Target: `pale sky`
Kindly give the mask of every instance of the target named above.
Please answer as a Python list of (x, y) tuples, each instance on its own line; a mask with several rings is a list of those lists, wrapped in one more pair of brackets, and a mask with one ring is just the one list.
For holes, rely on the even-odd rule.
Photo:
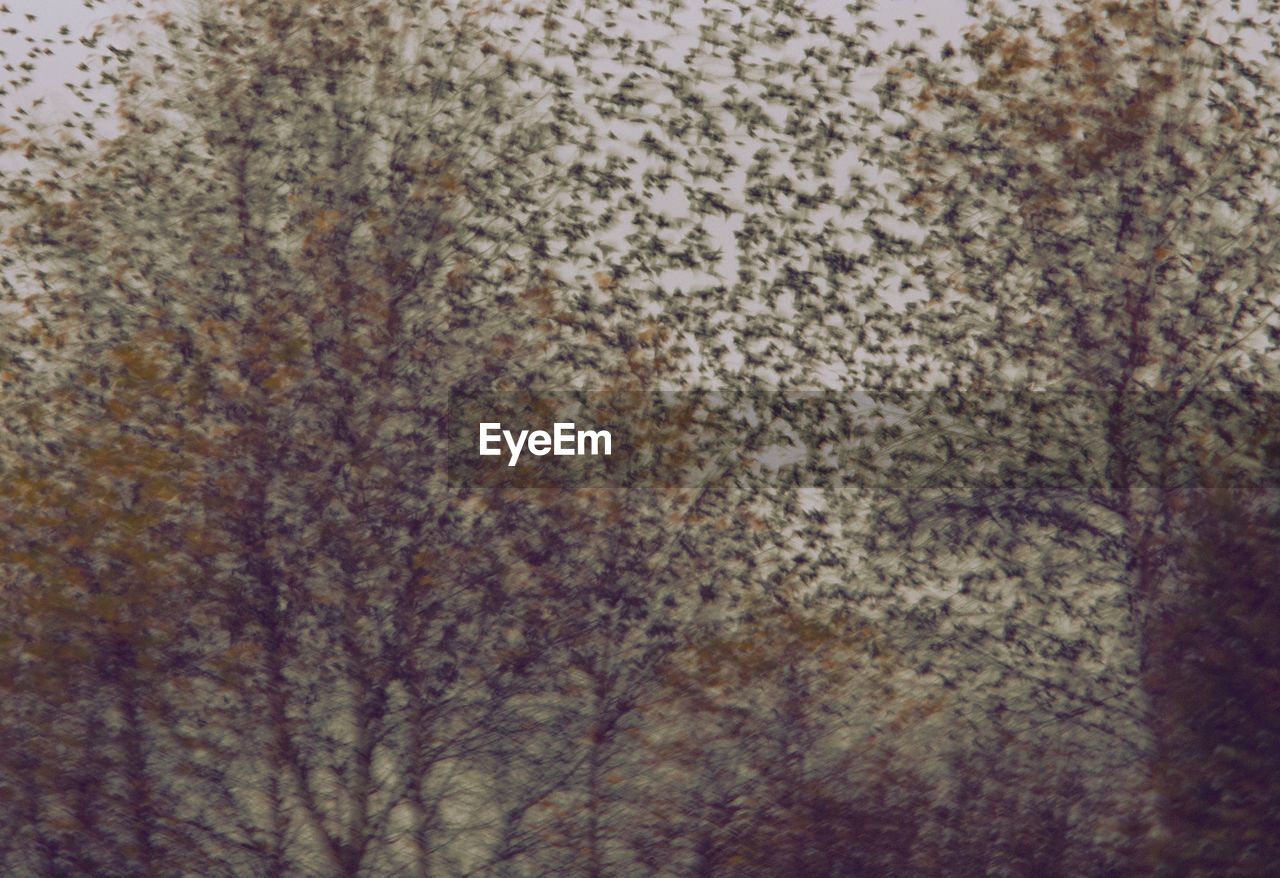
[[(16, 0), (3, 0), (11, 14), (0, 16), (0, 28), (17, 27), (18, 34), (0, 33), (0, 51), (5, 53), (3, 64), (23, 63), (33, 42), (48, 46), (54, 53), (40, 58), (34, 73), (36, 82), (19, 92), (0, 96), (0, 124), (4, 124), (14, 109), (40, 97), (46, 100), (40, 116), (47, 121), (72, 108), (75, 102), (68, 97), (63, 83), (73, 79), (78, 82), (97, 73), (100, 66), (92, 62), (95, 55), (106, 51), (105, 41), (92, 51), (77, 42), (101, 24), (110, 32), (113, 20), (118, 24), (122, 15), (133, 14), (144, 19), (155, 13), (185, 5), (186, 0)], [(971, 19), (967, 17), (965, 0), (877, 0), (877, 17), (884, 29), (880, 36), (884, 45), (915, 38), (919, 26), (928, 27), (937, 34), (937, 40), (957, 42)], [(813, 0), (808, 7), (815, 13), (839, 13), (848, 0)], [(1260, 17), (1257, 0), (1243, 0), (1240, 14)], [(90, 73), (76, 70), (77, 64), (90, 61)], [(1261, 54), (1269, 48), (1260, 44), (1251, 47)], [(65, 38), (57, 32), (64, 26), (70, 30)], [(24, 18), (28, 14), (37, 16), (33, 23)], [(1224, 13), (1231, 5), (1223, 0)], [(898, 27), (896, 21), (905, 21), (905, 27)]]
[[(93, 51), (79, 44), (79, 38), (90, 35), (99, 24), (111, 31), (113, 22), (120, 23), (120, 16), (132, 14), (145, 18), (157, 12), (183, 5), (183, 0), (141, 0), (142, 11), (135, 8), (135, 0), (94, 0), (93, 8), (87, 8), (84, 0), (3, 0), (12, 13), (0, 17), (0, 28), (17, 27), (17, 34), (0, 33), (0, 50), (6, 54), (2, 63), (15, 65), (24, 61), (33, 43), (48, 46), (54, 53), (38, 59), (34, 83), (18, 92), (0, 96), (0, 107), (5, 118), (17, 107), (27, 105), (37, 97), (46, 100), (39, 117), (50, 122), (76, 106), (63, 85), (69, 81), (79, 82), (98, 73), (100, 66), (93, 59), (106, 51), (106, 39)], [(956, 40), (968, 22), (964, 0), (879, 0), (879, 18), (885, 30), (880, 36), (886, 46), (897, 40), (910, 38), (917, 24), (932, 28), (941, 40)], [(810, 7), (816, 13), (841, 11), (847, 0), (815, 0)], [(91, 65), (88, 73), (77, 70), (77, 65), (87, 61)], [(66, 37), (59, 35), (59, 29), (65, 26), (70, 30)], [(907, 23), (904, 29), (895, 24), (900, 18)], [(35, 23), (25, 19), (26, 14), (36, 15)]]

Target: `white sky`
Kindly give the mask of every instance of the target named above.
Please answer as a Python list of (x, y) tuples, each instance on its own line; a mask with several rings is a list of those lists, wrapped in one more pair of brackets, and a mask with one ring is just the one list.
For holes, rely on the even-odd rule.
[[(39, 114), (44, 121), (54, 121), (75, 106), (63, 84), (71, 80), (80, 82), (100, 69), (93, 61), (94, 56), (106, 51), (104, 40), (95, 51), (80, 45), (79, 38), (92, 32), (97, 25), (105, 25), (110, 32), (112, 21), (130, 13), (145, 18), (164, 10), (185, 6), (186, 0), (0, 0), (11, 12), (0, 16), (0, 28), (17, 27), (18, 34), (0, 33), (0, 51), (5, 55), (0, 65), (22, 63), (33, 44), (47, 45), (54, 53), (38, 59), (34, 83), (20, 91), (0, 96), (0, 124), (9, 124), (9, 116), (18, 106), (28, 106), (36, 97), (46, 100)], [(965, 14), (966, 0), (877, 0), (877, 17), (884, 29), (879, 38), (886, 47), (895, 41), (912, 39), (921, 26), (934, 30), (939, 41), (957, 42), (971, 19)], [(816, 13), (839, 13), (848, 0), (811, 0), (810, 9)], [(1243, 0), (1240, 14), (1268, 18), (1258, 13), (1259, 0)], [(1262, 55), (1270, 49), (1260, 41), (1249, 46)], [(90, 74), (76, 70), (78, 64), (90, 61)], [(63, 25), (70, 30), (66, 38), (57, 33)], [(1230, 4), (1223, 0), (1223, 12), (1228, 12)], [(37, 16), (34, 22), (26, 20), (25, 15)], [(6, 81), (13, 74), (5, 70)], [(906, 27), (895, 24), (901, 19)]]
[[(54, 53), (38, 59), (34, 83), (18, 92), (0, 96), (0, 108), (6, 118), (16, 107), (29, 105), (35, 98), (45, 98), (40, 117), (49, 122), (77, 106), (63, 84), (69, 81), (82, 82), (87, 76), (96, 76), (100, 66), (94, 62), (94, 57), (106, 52), (106, 39), (93, 51), (79, 44), (79, 39), (93, 32), (96, 26), (104, 24), (109, 32), (113, 21), (128, 13), (143, 17), (184, 4), (182, 0), (142, 0), (143, 10), (134, 9), (134, 0), (95, 0), (92, 8), (87, 8), (83, 0), (2, 0), (12, 13), (0, 16), (0, 28), (17, 27), (18, 34), (0, 33), (0, 51), (5, 55), (2, 64), (17, 64), (23, 61), (33, 44), (47, 45)], [(918, 24), (932, 28), (942, 40), (956, 40), (967, 23), (964, 0), (878, 0), (879, 19), (885, 30), (881, 35), (884, 45), (910, 37)], [(833, 13), (841, 10), (847, 0), (815, 0), (810, 8), (818, 14), (828, 7)], [(90, 73), (78, 71), (76, 66), (88, 60)], [(58, 35), (59, 29), (65, 26), (70, 30), (66, 37)], [(906, 22), (906, 29), (895, 25), (900, 18)], [(25, 18), (26, 14), (36, 15), (34, 23)]]
[[(37, 98), (44, 98), (50, 107), (66, 112), (77, 105), (63, 85), (69, 81), (81, 82), (89, 76), (95, 76), (101, 67), (91, 64), (90, 74), (76, 70), (78, 65), (105, 51), (105, 43), (99, 44), (98, 50), (91, 50), (80, 44), (78, 39), (91, 33), (99, 23), (109, 27), (113, 16), (129, 12), (130, 0), (100, 0), (94, 9), (86, 8), (82, 0), (3, 0), (11, 14), (0, 16), (0, 29), (16, 27), (18, 34), (0, 33), (0, 52), (4, 53), (3, 64), (16, 65), (26, 60), (27, 52), (35, 45), (46, 46), (54, 52), (37, 60), (33, 83), (20, 91), (0, 96), (0, 104), (7, 117), (12, 110)], [(59, 35), (59, 29), (65, 26), (70, 30), (67, 36)], [(25, 18), (29, 14), (37, 17), (34, 22)], [(13, 75), (5, 71), (6, 81)], [(163, 8), (156, 2), (155, 9)]]

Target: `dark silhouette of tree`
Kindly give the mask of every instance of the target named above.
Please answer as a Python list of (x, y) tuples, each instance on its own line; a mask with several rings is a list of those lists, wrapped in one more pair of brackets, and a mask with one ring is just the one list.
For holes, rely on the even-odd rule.
[(1259, 394), (1276, 380), (1275, 207), (1268, 188), (1276, 166), (1275, 92), (1265, 71), (1237, 43), (1258, 22), (1214, 14), (1210, 4), (1081, 4), (1064, 7), (1058, 25), (1030, 5), (1004, 13), (984, 7), (960, 57), (939, 61), (907, 49), (879, 90), (887, 108), (899, 113), (901, 191), (926, 235), (916, 254), (905, 256), (912, 294), (903, 306), (900, 333), (916, 379), (882, 398), (891, 423), (879, 429), (884, 445), (865, 456), (883, 487), (870, 519), (871, 586), (892, 583), (889, 604), (926, 590), (901, 616), (923, 644), (954, 642), (957, 665), (929, 660), (931, 667), (949, 676), (990, 671), (988, 718), (1004, 713), (1008, 731), (1046, 720), (1094, 730), (1126, 744), (1113, 750), (1123, 763), (1145, 750), (1149, 716), (1140, 682), (1153, 650), (1151, 621), (1183, 543), (1173, 510), (1190, 477), (1198, 443), (1217, 428), (1229, 445), (1256, 428)]
[(1186, 875), (1263, 876), (1273, 867), (1280, 816), (1280, 773), (1274, 744), (1280, 729), (1280, 684), (1275, 675), (1278, 659), (1271, 634), (1280, 618), (1277, 497), (1277, 448), (1273, 430), (1258, 436), (1244, 456), (1221, 449), (1204, 457), (1202, 475), (1182, 512), (1193, 534), (1178, 585), (1156, 614), (1154, 660), (1144, 679), (1153, 701), (1155, 748), (1153, 783), (1158, 802), (1159, 832), (1144, 852), (1153, 874)]

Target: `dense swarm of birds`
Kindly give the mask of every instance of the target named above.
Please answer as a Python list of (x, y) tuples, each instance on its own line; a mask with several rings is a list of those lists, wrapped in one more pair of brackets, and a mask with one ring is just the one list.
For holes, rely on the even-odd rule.
[[(1278, 24), (1203, 2), (973, 5), (973, 26), (954, 44), (858, 2), (830, 9), (792, 0), (553, 0), (540, 4), (389, 0), (234, 0), (175, 7), (87, 0), (92, 30), (37, 36), (37, 18), (0, 7), (7, 43), (0, 100), (0, 312), (0, 613), (0, 871), (37, 875), (1149, 875), (1152, 862), (1264, 875), (1279, 802), (1256, 778), (1274, 778), (1274, 685), (1240, 656), (1268, 656), (1256, 620), (1274, 618), (1275, 447), (1280, 87), (1254, 46)], [(563, 412), (616, 426), (629, 456), (609, 467), (506, 473), (474, 466), (469, 425), (489, 409), (544, 422)], [(62, 96), (40, 87), (40, 66), (73, 50), (85, 57)], [(1196, 637), (1186, 618), (1216, 606), (1227, 647)], [(1231, 780), (1210, 797), (1204, 764)], [(1204, 680), (1235, 677), (1248, 698)]]

